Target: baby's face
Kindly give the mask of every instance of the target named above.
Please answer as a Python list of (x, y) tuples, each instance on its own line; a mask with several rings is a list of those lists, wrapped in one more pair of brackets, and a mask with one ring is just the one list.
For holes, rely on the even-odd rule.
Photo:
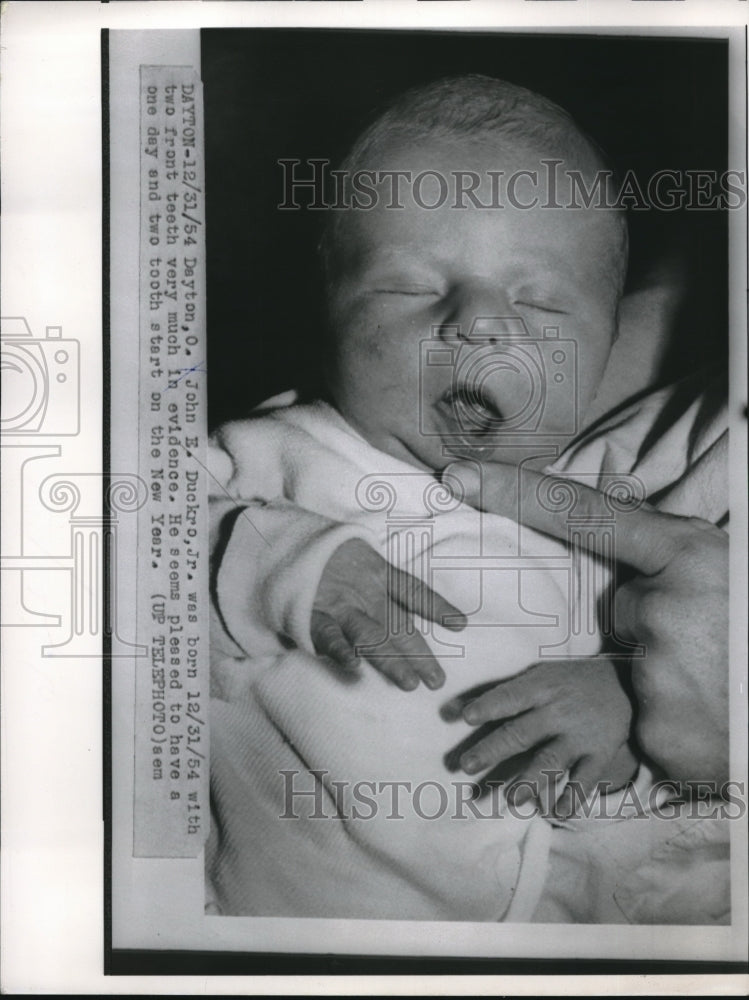
[[(438, 202), (437, 182), (425, 180), (415, 202), (410, 185), (402, 184), (402, 209), (388, 208), (389, 187), (373, 210), (353, 210), (344, 227), (330, 306), (333, 346), (329, 366), (329, 386), (339, 411), (373, 446), (411, 463), (438, 471), (458, 455), (515, 463), (533, 459), (540, 467), (566, 446), (579, 430), (602, 374), (614, 335), (618, 294), (615, 263), (616, 223), (609, 211), (573, 209), (480, 208), (463, 199), (467, 207), (456, 209), (451, 171), (472, 169), (486, 178), (476, 193), (482, 204), (490, 201), (488, 170), (541, 169), (528, 155), (503, 151), (499, 168), (497, 152), (482, 144), (455, 145), (434, 141), (415, 150), (393, 148), (383, 160), (387, 169), (440, 171), (452, 186), (443, 207), (430, 210), (421, 206)], [(518, 185), (518, 199), (530, 201), (531, 190)]]

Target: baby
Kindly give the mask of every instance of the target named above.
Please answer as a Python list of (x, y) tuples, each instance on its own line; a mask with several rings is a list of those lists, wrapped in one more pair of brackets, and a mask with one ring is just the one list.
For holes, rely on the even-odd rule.
[[(509, 809), (503, 792), (482, 812), (460, 770), (511, 784), (528, 777), (531, 797), (548, 773), (621, 786), (638, 768), (629, 741), (631, 705), (595, 627), (584, 627), (610, 579), (604, 566), (506, 518), (480, 513), (450, 495), (437, 476), (458, 456), (547, 469), (556, 458), (572, 476), (598, 474), (604, 465), (594, 443), (573, 451), (614, 341), (626, 267), (627, 232), (620, 212), (570, 206), (573, 191), (555, 171), (552, 191), (548, 171), (556, 163), (589, 185), (605, 166), (601, 154), (563, 110), (525, 89), (481, 76), (441, 81), (407, 94), (361, 136), (343, 165), (347, 208), (334, 210), (322, 243), (328, 299), (327, 398), (306, 406), (279, 399), (254, 416), (219, 429), (211, 457), (214, 497), (212, 781), (214, 812), (207, 867), (216, 905), (226, 914), (488, 920), (531, 920), (543, 889), (553, 828), (537, 811)], [(388, 602), (385, 632), (376, 595), (420, 579), (427, 601), (401, 595)], [(483, 728), (463, 705), (501, 681), (500, 710), (479, 710)], [(351, 674), (339, 668), (359, 654), (380, 669)], [(643, 488), (652, 493), (679, 477), (659, 478), (657, 466)], [(397, 687), (413, 688), (420, 674), (431, 689), (404, 696)], [(369, 199), (355, 200), (363, 172), (369, 172)], [(385, 559), (392, 569), (372, 590), (371, 578)], [(615, 471), (631, 472), (633, 459)]]

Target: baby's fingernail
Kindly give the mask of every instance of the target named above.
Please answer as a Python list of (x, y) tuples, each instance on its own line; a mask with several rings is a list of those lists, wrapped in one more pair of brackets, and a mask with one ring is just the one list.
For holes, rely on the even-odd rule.
[(398, 683), (401, 688), (406, 691), (410, 691), (414, 690), (418, 687), (419, 683), (418, 677), (411, 675), (405, 675), (399, 679)]
[(463, 711), (463, 717), (466, 722), (470, 724), (474, 724), (480, 721), (478, 709), (476, 708), (474, 704), (468, 704)]
[(430, 690), (435, 690), (441, 687), (444, 682), (444, 677), (436, 673), (432, 673), (425, 676), (424, 679), (425, 683)]
[(469, 754), (461, 758), (461, 765), (464, 771), (470, 774), (478, 771), (481, 767), (481, 761), (479, 756), (473, 754)]

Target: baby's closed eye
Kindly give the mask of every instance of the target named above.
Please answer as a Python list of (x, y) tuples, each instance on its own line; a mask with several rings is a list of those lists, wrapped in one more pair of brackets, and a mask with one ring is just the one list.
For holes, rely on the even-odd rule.
[(567, 311), (559, 308), (555, 305), (552, 305), (540, 302), (528, 301), (515, 301), (514, 304), (518, 309), (529, 309), (555, 315), (569, 315)]
[(401, 288), (395, 287), (384, 287), (375, 289), (375, 292), (379, 294), (411, 296), (437, 296), (441, 293), (433, 289), (417, 287), (405, 287)]

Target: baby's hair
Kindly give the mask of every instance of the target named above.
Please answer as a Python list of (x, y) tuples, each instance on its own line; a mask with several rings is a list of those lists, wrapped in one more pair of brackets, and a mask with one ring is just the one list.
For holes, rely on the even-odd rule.
[[(381, 159), (383, 147), (403, 143), (411, 146), (430, 139), (468, 138), (495, 142), (499, 139), (507, 139), (516, 147), (525, 143), (532, 150), (547, 150), (587, 176), (596, 171), (612, 171), (602, 150), (577, 124), (569, 113), (542, 95), (503, 80), (478, 74), (444, 78), (409, 90), (397, 98), (360, 134), (339, 167), (345, 179), (372, 166)], [(329, 210), (319, 247), (326, 276), (326, 283), (330, 281), (334, 253), (348, 211), (344, 209)], [(628, 246), (626, 222), (622, 211), (614, 211), (618, 222), (619, 240), (614, 252), (619, 290), (623, 286)]]

